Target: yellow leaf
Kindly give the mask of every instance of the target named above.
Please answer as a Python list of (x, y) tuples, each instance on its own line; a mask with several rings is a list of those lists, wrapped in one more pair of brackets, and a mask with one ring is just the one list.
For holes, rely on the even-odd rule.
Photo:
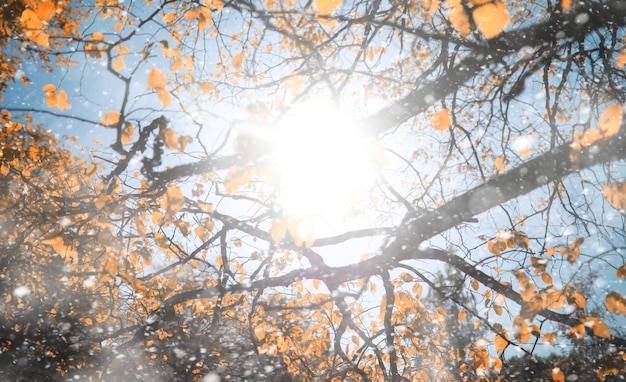
[(235, 69), (239, 71), (240, 70), (242, 65), (245, 58), (244, 54), (243, 53), (239, 53), (233, 56), (231, 61), (232, 65)]
[(487, 3), (474, 9), (473, 14), (473, 18), (480, 32), (488, 39), (494, 38), (503, 32), (510, 19), (505, 4), (500, 1)]
[(284, 237), (287, 230), (287, 220), (280, 218), (276, 218), (273, 222), (271, 229), (271, 234), (272, 240), (276, 243), (280, 243), (281, 241)]
[(105, 113), (101, 119), (101, 124), (105, 126), (111, 126), (115, 125), (119, 122), (120, 114), (119, 112), (114, 111), (110, 111), (106, 113)]
[(618, 133), (621, 127), (623, 119), (623, 113), (622, 108), (620, 104), (615, 104), (606, 108), (599, 118), (598, 123), (598, 127), (600, 131), (604, 137), (609, 137), (614, 135)]
[(477, 280), (475, 279), (473, 279), (470, 284), (472, 288), (476, 291), (479, 289), (479, 284)]
[(494, 163), (497, 170), (502, 172), (503, 171), (505, 170), (504, 162), (504, 158), (503, 157), (499, 157), (494, 160)]
[(200, 240), (205, 241), (208, 239), (209, 235), (205, 228), (201, 226), (197, 226), (194, 231), (196, 235)]
[(451, 127), (451, 121), (450, 112), (446, 107), (433, 115), (432, 120), (432, 125), (434, 129), (439, 131), (447, 129)]
[(315, 5), (317, 9), (319, 14), (325, 15), (329, 14), (335, 10), (341, 5), (342, 1), (343, 0), (312, 0)]
[(504, 350), (507, 347), (509, 338), (507, 332), (503, 329), (502, 333), (496, 335), (494, 341), (495, 348), (496, 352), (500, 352)]
[(314, 289), (317, 290), (319, 289), (320, 284), (320, 280), (318, 279), (313, 279), (312, 281)]
[(209, 232), (213, 231), (214, 227), (215, 227), (215, 223), (212, 219), (208, 218), (203, 220), (203, 225)]

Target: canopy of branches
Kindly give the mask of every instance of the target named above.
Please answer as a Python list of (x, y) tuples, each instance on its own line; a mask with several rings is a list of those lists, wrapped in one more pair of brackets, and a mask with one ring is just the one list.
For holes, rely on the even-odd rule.
[(613, 380), (626, 374), (626, 262), (626, 131), (623, 127), (626, 72), (626, 1), (412, 0), (131, 0), (5, 0), (0, 11), (0, 380), (308, 381), (400, 381)]

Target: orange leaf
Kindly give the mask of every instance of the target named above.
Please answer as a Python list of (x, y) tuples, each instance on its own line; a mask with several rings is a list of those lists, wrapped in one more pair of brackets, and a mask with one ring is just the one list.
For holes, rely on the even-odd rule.
[(199, 84), (200, 90), (203, 94), (205, 94), (215, 89), (215, 85), (209, 82), (202, 82)]
[(505, 4), (499, 0), (494, 2), (488, 3), (476, 8), (473, 12), (473, 18), (479, 30), (487, 39), (491, 39), (499, 35), (503, 32), (505, 27), (509, 22), (509, 16)]
[(119, 121), (120, 117), (120, 113), (115, 111), (110, 111), (106, 113), (105, 113), (101, 119), (101, 124), (105, 126), (111, 126), (116, 125)]
[(119, 71), (125, 68), (125, 64), (123, 60), (122, 59), (118, 59), (114, 61), (113, 62), (113, 68), (115, 71)]
[(547, 284), (552, 284), (553, 281), (551, 276), (550, 275), (546, 273), (542, 273), (542, 275), (541, 277), (543, 282), (545, 282)]
[(609, 311), (615, 314), (622, 314), (626, 315), (626, 298), (619, 293), (615, 292), (610, 292), (607, 296), (605, 300), (605, 305)]
[(148, 77), (148, 87), (152, 89), (163, 89), (167, 86), (167, 82), (164, 75), (160, 70), (155, 67), (153, 67)]
[(603, 191), (604, 196), (611, 205), (617, 209), (626, 209), (626, 182), (622, 183), (613, 182), (608, 186), (604, 186)]
[(161, 130), (161, 135), (163, 142), (167, 148), (171, 150), (175, 150), (178, 146), (178, 135), (175, 130), (174, 130), (167, 128), (165, 128)]
[(312, 0), (315, 5), (317, 9), (319, 14), (326, 15), (330, 14), (332, 12), (340, 6), (342, 2), (342, 0)]
[(36, 5), (35, 12), (40, 19), (47, 22), (48, 21), (55, 15), (56, 11), (56, 6), (52, 0), (45, 2), (40, 2), (40, 3)]
[(66, 94), (64, 90), (59, 90), (58, 93), (56, 103), (57, 101), (57, 107), (61, 110), (66, 110), (71, 109), (71, 105), (68, 102), (67, 94)]
[(260, 341), (264, 339), (266, 334), (266, 325), (265, 323), (261, 323), (254, 328), (254, 333), (258, 340), (260, 340)]
[(465, 12), (463, 5), (461, 3), (462, 0), (446, 0), (449, 8), (448, 15), (449, 20), (452, 25), (463, 37), (467, 36), (470, 32), (470, 25), (468, 16)]
[(244, 54), (243, 53), (239, 53), (232, 57), (232, 58), (231, 62), (234, 68), (239, 71), (240, 70), (242, 65), (245, 58)]
[(616, 277), (619, 278), (626, 278), (626, 264), (623, 265), (617, 269), (616, 273)]
[(284, 237), (287, 230), (287, 223), (286, 219), (278, 218), (274, 220), (274, 221), (271, 228), (271, 234), (272, 240), (276, 243), (280, 243), (283, 238)]
[(46, 94), (46, 102), (48, 107), (52, 107), (56, 106), (57, 102), (56, 92), (56, 88), (55, 86), (51, 84), (47, 84), (42, 87), (42, 89)]
[(626, 52), (622, 51), (618, 56), (616, 60), (616, 63), (619, 68), (624, 68), (624, 65), (626, 65)]
[(502, 333), (496, 335), (494, 341), (496, 352), (500, 352), (504, 350), (508, 345), (508, 340), (509, 338), (507, 332), (503, 329)]
[(162, 88), (160, 88), (155, 90), (159, 99), (162, 104), (166, 107), (170, 105), (172, 101), (172, 96), (170, 92)]
[(565, 378), (564, 374), (561, 370), (560, 368), (556, 367), (552, 369), (551, 375), (554, 382), (565, 382)]
[(444, 108), (433, 115), (432, 120), (432, 125), (434, 129), (439, 131), (447, 129), (451, 127), (451, 121), (450, 112), (448, 109)]
[(504, 162), (504, 158), (503, 157), (499, 157), (494, 160), (494, 163), (497, 170), (502, 172), (503, 171), (505, 170)]
[(122, 144), (127, 144), (131, 142), (132, 142), (132, 137), (134, 132), (134, 128), (131, 124), (127, 123), (124, 129), (122, 130), (120, 138)]

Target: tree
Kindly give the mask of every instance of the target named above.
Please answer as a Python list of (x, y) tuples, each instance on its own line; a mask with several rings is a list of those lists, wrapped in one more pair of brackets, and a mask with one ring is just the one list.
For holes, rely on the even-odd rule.
[[(554, 345), (588, 343), (610, 349), (612, 355), (595, 363), (599, 379), (622, 374), (625, 342), (618, 317), (626, 313), (624, 247), (626, 133), (623, 124), (626, 5), (622, 0), (541, 2), (468, 0), (372, 1), (153, 1), (39, 2), (11, 0), (0, 10), (1, 106), (0, 204), (2, 245), (0, 255), (0, 360), (3, 377), (20, 380), (79, 378), (91, 379), (242, 380), (506, 380), (513, 374), (501, 373), (509, 351), (542, 358)], [(550, 360), (541, 372), (559, 382), (566, 374)], [(574, 281), (598, 274), (602, 280), (581, 286)], [(468, 325), (481, 335), (467, 336)]]

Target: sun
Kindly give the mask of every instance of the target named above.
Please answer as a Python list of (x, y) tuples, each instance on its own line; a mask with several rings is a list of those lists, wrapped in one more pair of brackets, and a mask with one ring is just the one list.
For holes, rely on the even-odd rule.
[(284, 215), (305, 218), (322, 218), (328, 222), (337, 224), (336, 219), (342, 219), (375, 183), (378, 165), (374, 151), (379, 150), (374, 140), (360, 133), (355, 118), (348, 113), (342, 113), (334, 103), (322, 101), (304, 103), (292, 108), (281, 120), (272, 139), (274, 154), (275, 171), (278, 175), (278, 191), (277, 204)]

